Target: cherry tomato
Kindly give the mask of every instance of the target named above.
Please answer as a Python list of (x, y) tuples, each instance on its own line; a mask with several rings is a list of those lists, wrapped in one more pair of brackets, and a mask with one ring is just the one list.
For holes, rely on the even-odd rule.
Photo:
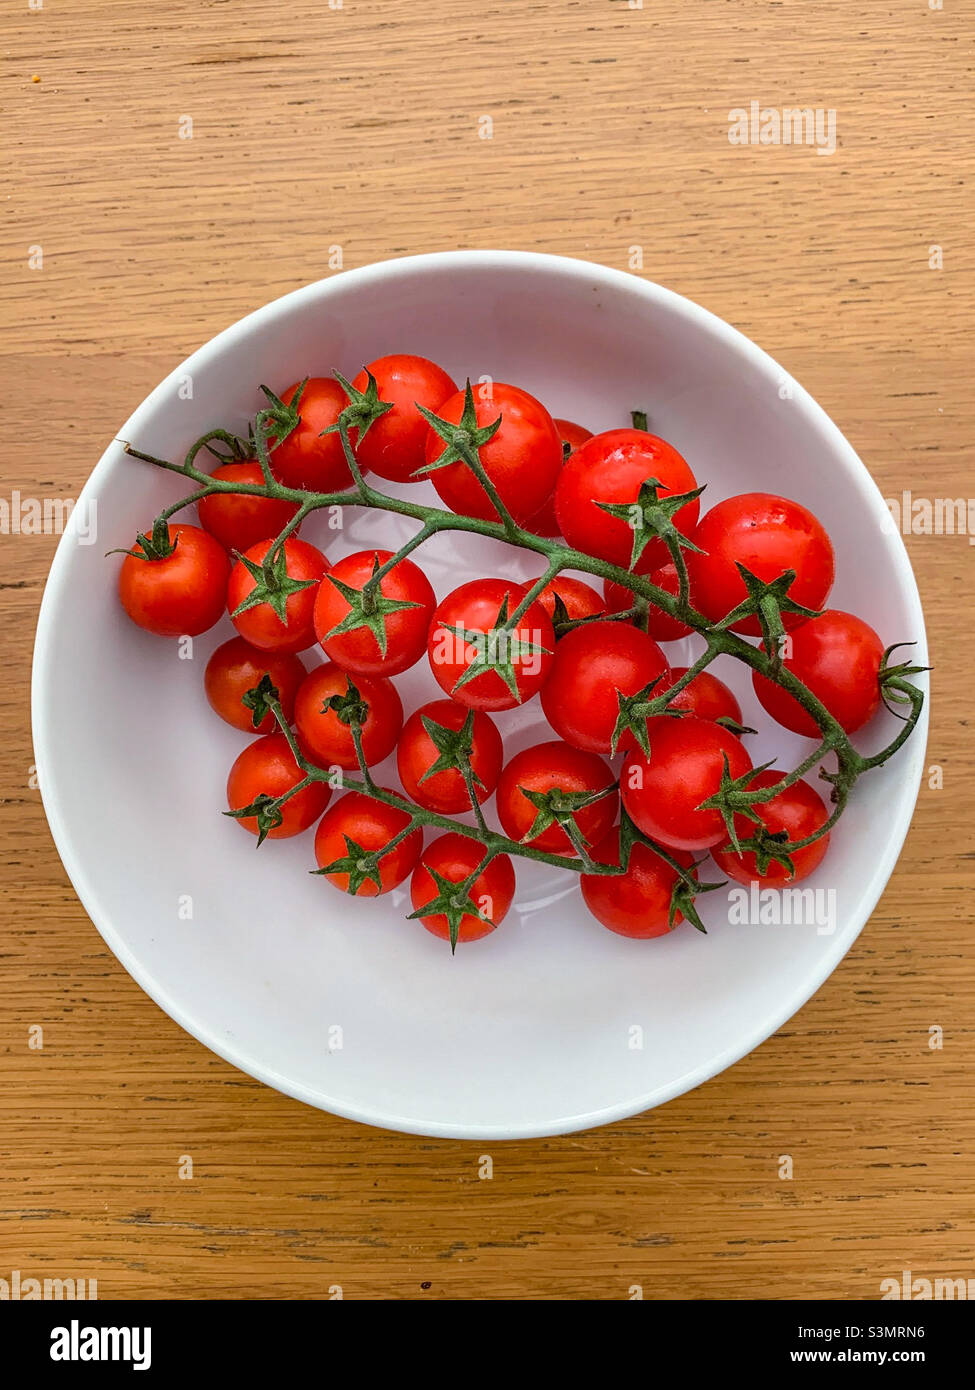
[[(559, 525), (555, 514), (554, 493), (548, 498), (539, 511), (527, 524), (527, 529), (538, 535), (552, 539), (559, 535)], [(592, 432), (581, 426), (568, 421), (556, 418), (554, 422), (559, 433), (563, 446), (563, 462), (583, 443), (592, 437)], [(569, 453), (565, 452), (565, 445), (569, 445)]]
[[(669, 708), (683, 710), (700, 718), (715, 721), (722, 718), (730, 719), (740, 726), (742, 722), (742, 713), (739, 703), (731, 690), (710, 672), (705, 670), (694, 677), (691, 681), (670, 703)], [(671, 669), (672, 685), (687, 672), (688, 667), (675, 667)]]
[(140, 553), (125, 555), (119, 575), (119, 595), (126, 613), (139, 626), (157, 635), (172, 637), (198, 635), (213, 626), (223, 613), (230, 567), (226, 552), (213, 537), (200, 528), (185, 524), (168, 524), (168, 543), (173, 547), (169, 555), (158, 558), (143, 558), (143, 547), (139, 543), (133, 548)]
[[(329, 658), (353, 673), (391, 675), (398, 674), (414, 664), (424, 654), (429, 626), (436, 603), (434, 592), (423, 571), (408, 559), (403, 559), (386, 574), (380, 584), (380, 599), (372, 608), (377, 617), (376, 630), (364, 624), (345, 631), (337, 631), (353, 611), (349, 596), (344, 590), (362, 591), (374, 572), (392, 558), (392, 551), (370, 550), (343, 557), (331, 567), (317, 592), (314, 607), (314, 628), (319, 641)], [(384, 612), (386, 600), (391, 604), (408, 605)], [(385, 628), (385, 652), (381, 647), (378, 634)], [(357, 612), (354, 620), (360, 620), (363, 613)]]
[(405, 722), (397, 748), (397, 764), (401, 783), (412, 800), (427, 809), (443, 814), (454, 814), (470, 809), (470, 800), (464, 778), (456, 767), (446, 766), (435, 772), (431, 771), (442, 755), (423, 723), (425, 718), (450, 731), (460, 732), (469, 714), (473, 715), (469, 756), (474, 777), (474, 789), (479, 802), (486, 801), (497, 785), (502, 763), (502, 739), (493, 721), (482, 711), (470, 711), (451, 700), (437, 700), (421, 706)]
[[(261, 541), (277, 537), (298, 510), (298, 505), (287, 501), (244, 494), (214, 493), (200, 500), (197, 506), (201, 526), (229, 550), (244, 551)], [(215, 469), (211, 475), (215, 480), (234, 483), (262, 485), (264, 480), (260, 464), (255, 462), (227, 463)]]
[[(571, 630), (559, 641), (549, 678), (542, 692), (542, 705), (549, 723), (558, 735), (572, 746), (589, 752), (610, 753), (613, 735), (620, 712), (619, 695), (635, 695), (658, 677), (659, 681), (650, 694), (655, 695), (671, 684), (666, 659), (655, 642), (640, 630), (622, 622), (597, 621)], [(625, 730), (619, 742), (619, 751), (635, 746), (632, 730)]]
[(404, 354), (396, 354), (379, 358), (357, 375), (352, 384), (358, 391), (367, 391), (368, 371), (376, 380), (380, 400), (393, 403), (393, 409), (378, 418), (356, 444), (356, 458), (363, 470), (370, 469), (383, 478), (400, 482), (411, 482), (411, 475), (424, 465), (428, 423), (416, 408), (416, 402), (439, 415), (442, 404), (457, 391), (456, 383), (439, 367), (427, 358)]
[[(554, 793), (566, 795), (566, 808), (571, 810), (573, 794), (582, 796), (613, 787), (616, 778), (609, 766), (597, 754), (581, 751), (557, 740), (537, 744), (515, 755), (502, 770), (496, 798), (498, 815), (506, 835), (543, 851), (573, 856), (578, 853), (567, 833), (556, 821), (529, 839), (529, 833), (540, 816), (540, 809), (524, 792), (540, 794)], [(615, 792), (576, 811), (573, 818), (583, 841), (588, 845), (601, 840), (614, 823), (618, 807), (618, 796)]]
[[(358, 767), (350, 716), (356, 703), (361, 724), (361, 741), (366, 764), (372, 766), (387, 757), (396, 745), (403, 721), (402, 703), (394, 685), (386, 677), (357, 677), (353, 679), (336, 664), (329, 662), (311, 670), (298, 689), (295, 700), (295, 723), (299, 742), (307, 757), (322, 767), (336, 766), (349, 771)], [(346, 702), (346, 709), (335, 708), (331, 703), (335, 697)], [(353, 686), (359, 693), (359, 702), (355, 701)]]
[[(646, 629), (649, 636), (659, 642), (676, 641), (690, 634), (693, 629), (656, 606), (649, 604)], [(679, 591), (679, 577), (674, 561), (669, 559), (647, 573), (646, 578), (657, 587), (676, 597)], [(607, 579), (603, 582), (607, 608), (612, 612), (622, 612), (633, 607), (636, 601), (633, 592), (624, 586)]]
[[(868, 722), (878, 710), (881, 700), (879, 673), (885, 648), (876, 632), (858, 617), (840, 610), (827, 610), (792, 632), (783, 663), (827, 708), (847, 733), (852, 733)], [(782, 726), (798, 734), (819, 738), (820, 730), (812, 716), (789, 694), (774, 682), (756, 672), (753, 676), (754, 689), (763, 707)]]
[(306, 674), (306, 669), (299, 657), (293, 654), (264, 652), (252, 646), (240, 637), (234, 637), (216, 649), (208, 660), (204, 676), (205, 693), (211, 707), (227, 723), (244, 732), (268, 734), (279, 729), (274, 716), (269, 710), (255, 729), (251, 710), (242, 703), (242, 696), (259, 684), (264, 674), (268, 675), (277, 690), (284, 718), (290, 723), (293, 717), (295, 694)]
[[(478, 428), (486, 427), (501, 417), (501, 424), (494, 436), (479, 448), (480, 461), (503, 502), (517, 523), (528, 522), (551, 494), (562, 465), (562, 445), (555, 423), (540, 402), (518, 387), (495, 382), (490, 398), (474, 400)], [(442, 499), (452, 511), (494, 521), (499, 519), (493, 503), (467, 464), (459, 460), (434, 471), (428, 476)], [(459, 425), (464, 410), (465, 393), (459, 392), (447, 399), (436, 412), (440, 418)], [(431, 427), (426, 438), (425, 455), (427, 464), (434, 463), (449, 446)]]
[[(352, 791), (345, 794), (327, 810), (318, 827), (315, 838), (315, 855), (320, 869), (355, 855), (347, 841), (367, 852), (378, 850), (392, 841), (409, 823), (410, 817), (406, 812), (358, 792)], [(414, 870), (423, 847), (423, 831), (418, 827), (381, 857), (376, 866), (380, 882), (378, 886), (373, 876), (363, 877), (355, 890), (355, 896), (373, 897), (390, 891), (404, 881)], [(350, 875), (347, 869), (322, 876), (345, 893), (349, 891)]]
[(574, 621), (596, 616), (606, 612), (606, 607), (595, 590), (588, 584), (571, 576), (559, 575), (543, 589), (536, 600), (554, 622), (556, 601), (556, 595), (560, 598), (568, 614), (569, 620)]
[[(632, 847), (626, 872), (617, 876), (586, 874), (580, 876), (582, 895), (589, 910), (601, 924), (618, 935), (639, 939), (649, 939), (666, 935), (684, 919), (678, 910), (672, 926), (669, 920), (672, 895), (679, 877), (676, 871), (650, 847), (637, 840)], [(598, 863), (619, 865), (619, 830), (615, 827), (591, 851), (591, 857)], [(675, 849), (671, 855), (685, 868), (690, 868), (693, 861), (690, 855)]]
[[(268, 601), (263, 601), (238, 613), (237, 608), (249, 597), (256, 586), (256, 580), (242, 559), (234, 565), (227, 590), (227, 606), (237, 631), (253, 645), (263, 650), (279, 652), (300, 652), (315, 642), (314, 613), (317, 585), (329, 568), (328, 560), (317, 548), (296, 537), (288, 537), (284, 543), (284, 558), (277, 568), (288, 581), (304, 582), (307, 586), (287, 594), (285, 612), (287, 621), (283, 624)], [(266, 539), (249, 548), (243, 557), (253, 565), (260, 566), (275, 542)]]
[[(335, 492), (349, 487), (353, 481), (338, 433), (322, 434), (324, 430), (335, 424), (349, 400), (340, 383), (332, 377), (313, 378), (306, 382), (298, 403), (299, 423), (278, 445), (272, 438), (270, 460), (272, 473), (283, 485), (310, 491)], [(287, 405), (291, 405), (298, 387), (297, 382), (279, 397)]]
[[(799, 841), (818, 831), (827, 821), (829, 813), (821, 798), (809, 784), (799, 780), (769, 801), (754, 804), (754, 811), (771, 834), (786, 832), (790, 841)], [(746, 886), (755, 880), (760, 886), (797, 882), (808, 877), (822, 861), (828, 847), (829, 833), (819, 840), (790, 854), (795, 872), (791, 875), (784, 864), (771, 860), (764, 874), (758, 874), (756, 853), (750, 850), (738, 855), (726, 842), (726, 847), (712, 849), (712, 856), (722, 873)], [(781, 774), (769, 770), (757, 773), (748, 785), (756, 790), (776, 785), (781, 779)], [(735, 815), (735, 828), (740, 840), (753, 837), (760, 827), (744, 815)], [(785, 852), (789, 854), (788, 845), (783, 845)]]
[[(746, 493), (723, 500), (701, 518), (692, 538), (703, 553), (688, 552), (686, 556), (694, 606), (714, 622), (724, 617), (747, 597), (746, 585), (736, 567), (738, 562), (766, 584), (790, 569), (797, 574), (787, 593), (792, 600), (806, 608), (821, 609), (832, 586), (834, 573), (833, 549), (825, 529), (813, 514), (797, 502), (767, 493)], [(757, 617), (749, 616), (731, 625), (733, 631), (756, 636), (761, 630)], [(795, 629), (805, 620), (798, 614), (783, 613), (785, 630)]]
[[(552, 625), (545, 610), (537, 602), (530, 605), (508, 637), (501, 630), (498, 619), (506, 601), (508, 617), (513, 614), (525, 595), (524, 587), (512, 581), (484, 578), (460, 586), (444, 598), (435, 611), (428, 638), (428, 656), (434, 676), (446, 693), (463, 705), (480, 710), (507, 710), (530, 699), (541, 687), (551, 667), (556, 644)], [(495, 658), (503, 664), (507, 657), (507, 672), (516, 688), (512, 690), (498, 669), (489, 666), (460, 685), (468, 670)], [(463, 632), (477, 635), (477, 641), (464, 640)]]
[[(250, 806), (262, 793), (274, 798), (281, 795), (302, 781), (305, 775), (298, 765), (282, 732), (255, 739), (242, 751), (232, 766), (227, 783), (228, 809), (238, 810)], [(326, 782), (314, 782), (292, 796), (281, 805), (282, 824), (268, 832), (268, 838), (287, 838), (303, 832), (322, 814), (331, 796), (331, 789)], [(259, 834), (256, 815), (236, 820), (237, 824), (254, 834)]]
[[(555, 511), (561, 533), (570, 546), (629, 569), (634, 541), (633, 519), (614, 516), (602, 510), (599, 504), (629, 505), (636, 502), (642, 483), (657, 478), (660, 498), (692, 491), (696, 486), (694, 475), (683, 457), (667, 442), (642, 430), (628, 428), (606, 431), (589, 439), (566, 461), (555, 490)], [(648, 542), (636, 565), (637, 573), (645, 573), (664, 562), (668, 553), (664, 542), (656, 536)], [(697, 498), (681, 507), (672, 520), (685, 535), (694, 527), (700, 510)]]
[(736, 778), (748, 772), (753, 763), (740, 740), (721, 726), (690, 714), (678, 719), (663, 714), (647, 721), (651, 752), (649, 760), (639, 749), (629, 752), (620, 777), (621, 797), (628, 814), (642, 832), (666, 847), (695, 851), (709, 848), (727, 838), (721, 814), (717, 809), (699, 810), (701, 803), (719, 791), (726, 756), (730, 777)]
[[(413, 874), (410, 892), (414, 910), (419, 910), (435, 899), (441, 891), (430, 873), (431, 869), (448, 882), (461, 884), (477, 867), (486, 853), (482, 843), (457, 833), (448, 833), (435, 840), (425, 849)], [(509, 909), (515, 892), (515, 873), (510, 858), (500, 854), (490, 862), (485, 870), (474, 881), (468, 895), (478, 914), (467, 912), (460, 920), (457, 942), (470, 942), (488, 935), (503, 920)], [(436, 936), (449, 941), (449, 918), (442, 912), (419, 918), (425, 928)]]

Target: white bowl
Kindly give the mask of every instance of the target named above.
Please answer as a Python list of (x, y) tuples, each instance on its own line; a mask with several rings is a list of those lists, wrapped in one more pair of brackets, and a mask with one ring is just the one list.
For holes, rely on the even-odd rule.
[[(666, 938), (639, 943), (612, 935), (587, 916), (574, 877), (520, 861), (518, 905), (498, 931), (455, 954), (412, 921), (403, 891), (377, 901), (352, 901), (315, 876), (311, 834), (262, 847), (222, 814), (228, 766), (247, 739), (211, 715), (201, 690), (205, 658), (231, 631), (228, 619), (196, 642), (192, 660), (131, 624), (117, 603), (115, 546), (127, 546), (161, 506), (188, 490), (178, 478), (125, 456), (118, 440), (110, 445), (83, 490), (82, 505), (97, 499), (98, 543), (83, 545), (71, 525), (59, 545), (42, 604), (34, 658), (33, 725), (42, 795), (57, 847), (80, 898), (111, 950), (150, 996), (185, 1029), (242, 1070), (307, 1103), (364, 1122), (416, 1133), (486, 1139), (549, 1135), (606, 1123), (658, 1105), (708, 1079), (765, 1040), (814, 993), (853, 944), (888, 880), (907, 831), (922, 771), (927, 717), (899, 756), (861, 780), (812, 887), (835, 891), (836, 927), (733, 925), (724, 890), (700, 899), (707, 937), (685, 924)], [(797, 498), (824, 520), (835, 545), (838, 577), (830, 603), (859, 612), (888, 642), (915, 639), (924, 662), (923, 612), (907, 555), (875, 485), (852, 448), (816, 403), (755, 345), (703, 309), (652, 283), (586, 262), (519, 252), (457, 252), (407, 258), (347, 272), (286, 295), (218, 335), (162, 382), (117, 434), (149, 452), (176, 460), (211, 425), (240, 429), (258, 406), (261, 381), (279, 390), (306, 374), (347, 373), (388, 351), (429, 355), (459, 379), (487, 375), (523, 385), (559, 415), (599, 430), (628, 423), (631, 408), (647, 408), (653, 428), (680, 449), (707, 487), (703, 507), (735, 492), (764, 489)], [(530, 558), (475, 536), (445, 536), (423, 553), (438, 596), (474, 573), (538, 574)], [(359, 512), (342, 533), (309, 523), (303, 532), (332, 556), (410, 533), (404, 520)], [(720, 666), (761, 735), (749, 743), (755, 762), (779, 752), (783, 766), (811, 744), (770, 728), (739, 665), (726, 658)], [(511, 749), (526, 743), (542, 722), (538, 700), (500, 720)], [(425, 664), (400, 679), (406, 703), (440, 695)], [(897, 725), (883, 712), (861, 742), (878, 749)], [(670, 644), (675, 665), (691, 647)]]

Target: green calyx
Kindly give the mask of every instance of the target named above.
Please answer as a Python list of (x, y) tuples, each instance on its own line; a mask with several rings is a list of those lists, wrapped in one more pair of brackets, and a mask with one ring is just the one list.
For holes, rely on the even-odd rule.
[(282, 807), (285, 797), (272, 797), (265, 793), (261, 793), (246, 807), (236, 810), (227, 811), (223, 813), (231, 818), (241, 819), (255, 817), (258, 828), (257, 847), (261, 845), (271, 830), (278, 828), (283, 822)]
[(739, 562), (735, 564), (746, 588), (747, 597), (714, 626), (716, 631), (723, 631), (747, 617), (757, 617), (761, 630), (764, 648), (776, 672), (780, 668), (782, 648), (787, 633), (782, 618), (782, 614), (793, 614), (805, 619), (820, 616), (820, 610), (809, 609), (797, 603), (789, 597), (788, 591), (797, 576), (794, 570), (785, 571), (773, 581), (764, 582)]
[(154, 521), (151, 534), (138, 533), (135, 546), (131, 550), (121, 549), (110, 550), (107, 554), (121, 553), (143, 561), (153, 562), (165, 559), (172, 555), (178, 543), (178, 535), (170, 538), (168, 522), (166, 516), (159, 516)]
[(423, 606), (416, 602), (388, 598), (373, 583), (380, 570), (378, 556), (374, 556), (373, 578), (360, 590), (339, 580), (330, 572), (326, 573), (325, 580), (337, 590), (349, 605), (349, 613), (326, 633), (322, 639), (323, 643), (336, 636), (365, 628), (373, 635), (382, 657), (386, 656), (388, 645), (387, 618), (393, 613)]
[(753, 810), (754, 805), (771, 799), (780, 788), (774, 787), (757, 791), (750, 789), (750, 784), (758, 774), (767, 770), (773, 765), (774, 760), (748, 770), (736, 778), (731, 777), (727, 753), (722, 753), (723, 767), (718, 791), (700, 803), (696, 810), (719, 810), (730, 841), (737, 854), (741, 852), (740, 838), (735, 827), (735, 815), (741, 815), (756, 824), (761, 824), (761, 819)]
[(287, 570), (287, 555), (285, 545), (271, 545), (262, 563), (255, 562), (236, 550), (233, 555), (243, 565), (254, 580), (254, 587), (236, 608), (231, 616), (235, 617), (266, 602), (270, 606), (282, 624), (287, 625), (287, 602), (290, 595), (318, 584), (319, 580), (298, 580), (291, 577)]
[(706, 485), (682, 494), (668, 494), (661, 499), (659, 492), (663, 485), (658, 478), (650, 478), (641, 483), (637, 497), (633, 502), (618, 504), (596, 502), (600, 510), (627, 523), (633, 531), (633, 541), (629, 569), (634, 570), (648, 543), (655, 538), (663, 540), (671, 552), (687, 550), (700, 553), (700, 548), (679, 530), (674, 523), (673, 517), (681, 508), (700, 497)]
[(252, 726), (257, 729), (269, 713), (274, 713), (274, 704), (279, 701), (279, 692), (266, 672), (257, 685), (245, 692), (241, 699), (242, 704), (252, 712)]
[(489, 632), (467, 629), (460, 625), (445, 625), (444, 630), (454, 633), (458, 641), (466, 644), (474, 649), (475, 655), (453, 687), (454, 693), (478, 677), (493, 672), (502, 680), (519, 704), (522, 698), (517, 682), (516, 666), (522, 666), (533, 657), (551, 653), (550, 649), (519, 637), (509, 626), (509, 595), (504, 595), (495, 624)]
[(439, 773), (454, 770), (463, 774), (469, 769), (474, 782), (483, 789), (484, 784), (474, 771), (472, 765), (474, 711), (469, 709), (459, 730), (450, 729), (426, 715), (421, 716), (421, 724), (437, 750), (437, 757), (419, 779), (420, 783)]
[(465, 916), (472, 916), (488, 923), (492, 926), (496, 925), (479, 908), (470, 895), (471, 886), (480, 872), (480, 868), (462, 884), (446, 878), (428, 864), (425, 869), (433, 879), (438, 891), (429, 901), (408, 915), (408, 920), (443, 915), (447, 920), (452, 954), (456, 949), (460, 927)]
[(358, 389), (336, 370), (333, 374), (347, 395), (349, 403), (342, 411), (338, 422), (322, 431), (323, 435), (340, 432), (343, 426), (346, 432), (355, 430), (357, 447), (375, 422), (394, 408), (393, 403), (380, 400), (376, 378), (367, 370), (367, 385), (364, 392)]
[[(578, 829), (577, 816), (583, 810), (617, 793), (618, 783), (614, 782), (604, 788), (585, 792), (574, 792), (556, 788), (542, 792), (519, 786), (519, 790), (535, 809), (536, 813), (533, 823), (522, 839), (522, 843), (530, 843), (556, 824), (565, 831), (571, 841), (576, 844)], [(581, 845), (581, 832), (578, 836)]]
[(276, 445), (280, 445), (300, 424), (300, 403), (308, 380), (307, 376), (298, 384), (290, 403), (285, 403), (266, 386), (262, 385), (260, 389), (268, 400), (268, 405), (261, 410), (256, 417), (252, 431), (252, 440), (257, 431), (261, 431), (265, 440), (274, 439)]
[(346, 675), (347, 688), (344, 693), (333, 695), (323, 702), (322, 713), (334, 712), (341, 723), (352, 728), (361, 728), (366, 722), (369, 711), (369, 706), (350, 676)]
[(348, 853), (312, 873), (318, 875), (347, 874), (348, 878), (347, 892), (355, 897), (365, 882), (372, 882), (379, 892), (383, 890), (379, 862), (385, 852), (385, 848), (379, 851), (369, 850), (347, 835), (343, 835)]

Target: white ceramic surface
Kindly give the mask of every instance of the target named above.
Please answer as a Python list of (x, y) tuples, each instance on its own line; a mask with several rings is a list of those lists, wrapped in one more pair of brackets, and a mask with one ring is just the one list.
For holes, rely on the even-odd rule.
[[(212, 716), (201, 693), (204, 661), (232, 631), (228, 619), (196, 642), (192, 660), (131, 625), (117, 603), (115, 546), (124, 546), (182, 486), (179, 479), (124, 456), (112, 442), (85, 487), (83, 503), (97, 498), (98, 543), (81, 546), (70, 526), (57, 551), (41, 609), (34, 660), (33, 724), (43, 798), (58, 850), (84, 906), (115, 955), (158, 1004), (201, 1041), (246, 1072), (312, 1105), (372, 1124), (426, 1134), (492, 1139), (569, 1132), (635, 1114), (698, 1085), (762, 1042), (811, 996), (850, 948), (887, 882), (909, 825), (922, 767), (927, 718), (897, 759), (862, 780), (812, 887), (836, 890), (837, 929), (731, 924), (725, 891), (701, 899), (707, 937), (684, 925), (665, 939), (637, 943), (611, 935), (587, 916), (573, 879), (538, 865), (519, 867), (518, 907), (497, 932), (456, 952), (405, 918), (406, 894), (354, 902), (313, 876), (312, 834), (262, 847), (222, 814), (227, 769), (246, 738)], [(403, 259), (344, 273), (284, 296), (215, 337), (161, 384), (117, 433), (147, 451), (175, 459), (211, 425), (241, 428), (259, 405), (258, 382), (280, 389), (304, 375), (354, 371), (380, 354), (402, 350), (429, 355), (456, 376), (514, 381), (538, 395), (554, 413), (597, 430), (628, 423), (630, 409), (641, 406), (708, 485), (703, 507), (737, 491), (766, 489), (797, 498), (823, 518), (838, 556), (833, 605), (856, 610), (889, 641), (916, 638), (924, 661), (923, 619), (911, 567), (874, 483), (846, 440), (812, 399), (751, 342), (701, 308), (649, 282), (585, 262), (517, 252), (458, 252)], [(530, 559), (477, 537), (441, 537), (422, 553), (438, 595), (475, 573), (537, 574)], [(302, 533), (337, 555), (410, 534), (404, 520), (360, 512), (339, 532), (315, 518)], [(725, 658), (714, 670), (733, 685), (760, 736), (749, 743), (755, 762), (778, 751), (783, 762), (808, 749), (808, 742), (770, 729), (739, 666)], [(538, 701), (499, 719), (512, 750), (530, 740), (541, 721)], [(407, 703), (440, 695), (425, 664), (399, 680)], [(885, 712), (863, 736), (862, 747), (880, 747), (896, 725)], [(179, 913), (185, 894), (192, 898), (192, 920)], [(669, 645), (676, 664), (691, 644)]]

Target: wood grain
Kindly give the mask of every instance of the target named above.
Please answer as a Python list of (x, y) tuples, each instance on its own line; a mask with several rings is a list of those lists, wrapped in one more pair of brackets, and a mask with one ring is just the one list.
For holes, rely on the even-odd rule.
[[(853, 441), (885, 491), (951, 498), (971, 493), (972, 375), (971, 17), (960, 2), (700, 0), (631, 8), (620, 0), (464, 4), (457, 0), (347, 0), (339, 10), (310, 0), (172, 0), (171, 4), (25, 1), (6, 14), (0, 89), (6, 148), (2, 276), (6, 421), (2, 495), (74, 496), (118, 424), (178, 359), (247, 310), (327, 272), (329, 246), (340, 245), (346, 267), (420, 250), (473, 246), (540, 248), (625, 268), (639, 246), (645, 274), (705, 304), (758, 340), (809, 388)], [(67, 883), (30, 780), (29, 659), (36, 612), (55, 537), (0, 535), (0, 618), (5, 644), (0, 809), (1, 916), (0, 1273), (97, 1277), (101, 1297), (325, 1297), (338, 1285), (346, 1298), (615, 1299), (639, 1284), (646, 1297), (877, 1297), (881, 1279), (902, 1271), (972, 1277), (975, 950), (971, 930), (975, 871), (970, 630), (974, 552), (962, 536), (910, 536), (936, 663), (929, 762), (943, 768), (943, 789), (924, 788), (902, 860), (869, 926), (831, 980), (779, 1034), (723, 1076), (651, 1114), (580, 1136), (493, 1146), (494, 1180), (478, 1180), (480, 1146), (379, 1133), (302, 1107), (241, 1075), (186, 1036), (142, 994), (103, 945)], [(838, 151), (729, 145), (728, 111), (750, 103), (836, 109)], [(781, 1154), (794, 1157), (793, 1180), (778, 1178)], [(44, 1050), (28, 1049), (29, 1028), (41, 1024)], [(930, 1026), (944, 1028), (944, 1049), (928, 1048)], [(193, 1180), (177, 1177), (184, 1154), (193, 1156)], [(943, 247), (943, 270), (929, 269), (931, 246)]]

